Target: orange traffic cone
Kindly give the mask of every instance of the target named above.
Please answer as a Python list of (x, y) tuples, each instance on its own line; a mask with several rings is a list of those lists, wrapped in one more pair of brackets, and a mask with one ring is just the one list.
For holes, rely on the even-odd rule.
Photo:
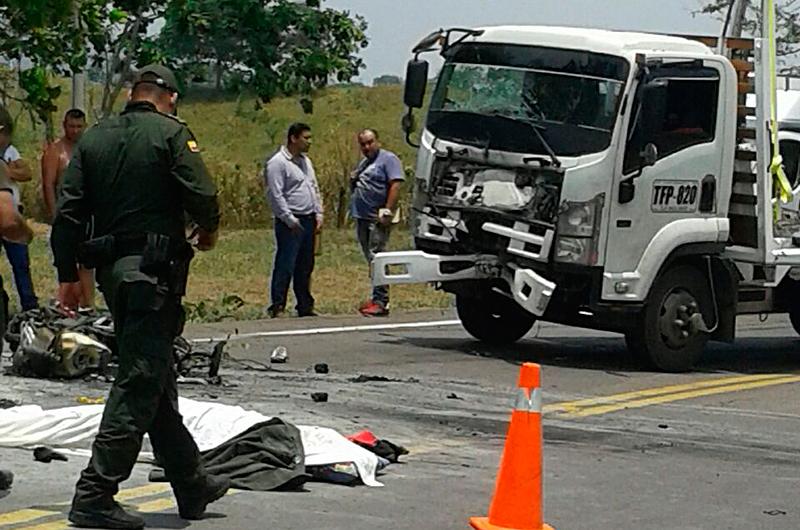
[(476, 530), (554, 530), (543, 522), (542, 481), (542, 447), (543, 439), (541, 417), (540, 365), (526, 362), (521, 368), (519, 382), (519, 391), (511, 418), (494, 494), (487, 518), (472, 517), (469, 524)]

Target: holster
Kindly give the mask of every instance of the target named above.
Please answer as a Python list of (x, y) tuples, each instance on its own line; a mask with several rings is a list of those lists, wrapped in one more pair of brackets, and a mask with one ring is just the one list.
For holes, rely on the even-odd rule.
[(194, 253), (190, 245), (184, 240), (177, 240), (161, 234), (147, 233), (145, 245), (142, 254), (142, 261), (140, 267), (141, 272), (158, 278), (159, 283), (166, 286), (170, 294), (178, 296), (185, 295), (187, 286), (190, 263)]
[(184, 296), (186, 293), (190, 264), (193, 254), (191, 247), (187, 245), (188, 251), (188, 255), (178, 259), (173, 260), (169, 273), (168, 284), (172, 293), (178, 296)]
[(120, 236), (108, 235), (86, 241), (79, 246), (78, 261), (89, 269), (112, 265), (120, 258), (131, 255), (142, 255), (140, 271), (145, 274), (157, 278), (159, 285), (169, 293), (178, 296), (185, 295), (190, 263), (194, 255), (192, 248), (185, 240), (173, 238), (162, 234), (148, 233), (139, 235), (124, 235)]

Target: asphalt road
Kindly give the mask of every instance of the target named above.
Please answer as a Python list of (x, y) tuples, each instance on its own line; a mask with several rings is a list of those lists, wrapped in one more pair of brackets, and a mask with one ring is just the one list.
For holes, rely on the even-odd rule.
[[(521, 362), (540, 362), (543, 372), (545, 457), (545, 520), (558, 530), (607, 529), (800, 529), (800, 342), (785, 318), (741, 319), (735, 345), (711, 345), (695, 373), (675, 375), (650, 372), (626, 351), (620, 336), (543, 324), (513, 348), (493, 349), (472, 341), (458, 325), (432, 327), (431, 322), (453, 320), (449, 312), (407, 314), (386, 320), (349, 318), (281, 319), (277, 321), (195, 326), (187, 333), (194, 338), (232, 336), (228, 351), (234, 359), (266, 362), (274, 346), (283, 345), (289, 350), (289, 363), (263, 371), (245, 369), (238, 362), (224, 364), (224, 387), (182, 386), (184, 396), (241, 405), (297, 423), (329, 426), (347, 434), (366, 428), (411, 450), (410, 454), (380, 477), (385, 488), (353, 487), (309, 483), (304, 493), (236, 493), (213, 505), (209, 518), (190, 524), (178, 518), (169, 492), (161, 485), (147, 485), (147, 466), (139, 465), (123, 488), (124, 502), (145, 512), (150, 528), (323, 529), (464, 529), (470, 515), (486, 515)], [(36, 464), (28, 451), (0, 448), (0, 468), (11, 468), (18, 477), (10, 493), (0, 500), (0, 530), (56, 530), (68, 527), (63, 517), (83, 459), (73, 458), (67, 463)], [(106, 384), (26, 380), (0, 376), (0, 396), (49, 407), (73, 405), (78, 395), (103, 396)], [(329, 392), (328, 403), (312, 403), (310, 392)], [(331, 373), (316, 375), (310, 367), (325, 361)], [(385, 377), (388, 381), (352, 382), (359, 375)], [(380, 329), (347, 330), (367, 325)], [(426, 327), (408, 326), (416, 322), (426, 322)]]

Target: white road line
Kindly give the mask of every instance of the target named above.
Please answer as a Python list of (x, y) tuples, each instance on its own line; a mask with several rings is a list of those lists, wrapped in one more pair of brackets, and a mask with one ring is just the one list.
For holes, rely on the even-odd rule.
[(270, 331), (234, 334), (227, 336), (222, 336), (207, 338), (199, 338), (190, 340), (191, 343), (195, 343), (216, 342), (226, 340), (230, 341), (264, 337), (293, 336), (318, 335), (327, 334), (357, 332), (376, 331), (441, 327), (461, 325), (459, 320), (443, 320), (441, 321), (401, 323), (391, 324), (365, 325), (319, 328), (288, 330)]

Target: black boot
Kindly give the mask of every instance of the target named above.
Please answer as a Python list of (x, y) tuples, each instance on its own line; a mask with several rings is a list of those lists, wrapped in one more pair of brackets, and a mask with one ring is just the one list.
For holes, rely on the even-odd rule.
[(207, 505), (214, 502), (224, 496), (227, 492), (231, 485), (230, 479), (223, 477), (216, 477), (209, 475), (205, 481), (205, 485), (196, 489), (187, 489), (180, 492), (176, 490), (175, 493), (181, 518), (188, 520), (197, 520), (201, 518), (205, 512)]
[(114, 502), (112, 506), (94, 508), (90, 506), (73, 506), (69, 514), (68, 519), (74, 526), (81, 528), (93, 528), (119, 530), (138, 530), (144, 528), (145, 524), (144, 520), (140, 517), (127, 513), (118, 503)]

